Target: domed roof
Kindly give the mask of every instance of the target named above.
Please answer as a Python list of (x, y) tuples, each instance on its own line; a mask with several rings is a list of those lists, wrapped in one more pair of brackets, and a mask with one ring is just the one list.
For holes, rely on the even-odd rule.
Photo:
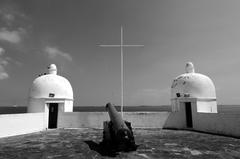
[(215, 88), (214, 84), (210, 78), (202, 74), (196, 73), (195, 73), (193, 64), (190, 62), (189, 61), (186, 65), (186, 73), (179, 76), (175, 78), (172, 84), (171, 89), (171, 97), (174, 98), (179, 97), (179, 94), (181, 97), (185, 97), (202, 98), (216, 98), (216, 95)]
[(73, 92), (72, 87), (69, 81), (65, 78), (61, 76), (57, 75), (57, 69), (56, 65), (52, 64), (48, 67), (49, 73), (50, 74), (43, 75), (39, 77), (34, 80), (30, 91), (30, 98), (58, 98), (73, 99)]

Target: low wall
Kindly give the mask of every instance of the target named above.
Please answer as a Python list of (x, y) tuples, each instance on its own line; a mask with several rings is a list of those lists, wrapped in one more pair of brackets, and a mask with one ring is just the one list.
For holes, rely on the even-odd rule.
[[(231, 136), (240, 137), (240, 114), (220, 113), (197, 113), (195, 107), (193, 107), (192, 112), (193, 127), (192, 130), (194, 130)], [(184, 107), (177, 112), (124, 112), (124, 120), (131, 122), (133, 128), (169, 128), (186, 129), (186, 120), (185, 111)], [(45, 113), (25, 113), (23, 114), (16, 114), (0, 115), (0, 137), (4, 137), (25, 134), (39, 131), (46, 130), (48, 126), (48, 119)], [(59, 112), (58, 117), (58, 128), (103, 128), (103, 121), (109, 120), (108, 113), (104, 112)]]
[(104, 121), (108, 119), (107, 116), (107, 114), (103, 112), (66, 112), (64, 113), (59, 113), (58, 116), (58, 122), (57, 127), (60, 128), (79, 128), (86, 127), (97, 128), (101, 128), (102, 126), (102, 121)]
[[(58, 120), (58, 128), (79, 128), (83, 127), (98, 128), (103, 128), (103, 121), (109, 120), (109, 115), (105, 112), (67, 112), (65, 113), (59, 113)], [(133, 128), (162, 128), (166, 121), (170, 113), (171, 112), (125, 112), (124, 115), (124, 120), (131, 122)]]
[(214, 114), (200, 113), (196, 113), (193, 121), (194, 123), (193, 127), (195, 130), (213, 133), (232, 136), (239, 137), (240, 137), (240, 114), (232, 114), (224, 113)]
[(240, 114), (234, 114), (234, 112), (228, 113), (205, 113), (197, 112), (196, 105), (192, 103), (192, 119), (193, 127), (191, 128), (187, 128), (186, 123), (186, 111), (184, 105), (183, 106), (181, 102), (179, 111), (173, 112), (169, 115), (164, 125), (164, 128), (179, 129), (186, 129), (200, 131), (204, 132), (217, 134), (238, 137), (239, 139), (240, 135)]
[(22, 114), (16, 114), (0, 115), (0, 137), (6, 137), (11, 136), (25, 134), (40, 131), (45, 129), (46, 128), (44, 118), (44, 113), (26, 113)]

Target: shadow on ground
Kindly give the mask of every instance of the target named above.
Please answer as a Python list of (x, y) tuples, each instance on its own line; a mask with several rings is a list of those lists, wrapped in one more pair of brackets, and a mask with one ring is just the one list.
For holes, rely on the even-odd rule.
[(90, 149), (97, 152), (103, 156), (116, 157), (119, 153), (112, 149), (105, 149), (107, 148), (103, 146), (99, 143), (97, 143), (91, 140), (86, 140), (88, 141), (84, 141), (89, 147)]

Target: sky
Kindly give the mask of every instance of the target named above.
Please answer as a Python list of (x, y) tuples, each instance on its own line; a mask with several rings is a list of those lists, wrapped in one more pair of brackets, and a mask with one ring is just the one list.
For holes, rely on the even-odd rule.
[(48, 64), (55, 63), (58, 68), (58, 74), (67, 78), (73, 87), (75, 106), (94, 106), (105, 105), (108, 101), (120, 106), (121, 101), (120, 62), (120, 48), (100, 48), (98, 44), (120, 44), (120, 28), (123, 27), (124, 44), (136, 44), (145, 46), (138, 48), (124, 48), (124, 89), (125, 105), (133, 106), (138, 105), (161, 105), (170, 104), (170, 86), (175, 77), (185, 72), (185, 64), (189, 61), (194, 63), (195, 71), (209, 76), (213, 81), (216, 88), (217, 100), (219, 104), (240, 104), (239, 86), (240, 76), (239, 70), (240, 66), (240, 1), (235, 0), (122, 0), (12, 0), (0, 0), (0, 106), (13, 105), (27, 105), (29, 93), (33, 80), (40, 74), (46, 72)]

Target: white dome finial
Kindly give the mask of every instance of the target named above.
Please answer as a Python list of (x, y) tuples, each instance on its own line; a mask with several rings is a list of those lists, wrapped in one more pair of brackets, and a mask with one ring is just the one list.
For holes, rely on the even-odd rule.
[(56, 76), (57, 72), (57, 68), (55, 64), (51, 64), (48, 68), (49, 74), (55, 74)]
[(187, 62), (186, 67), (185, 66), (186, 73), (194, 73), (195, 72), (193, 63), (191, 62)]

